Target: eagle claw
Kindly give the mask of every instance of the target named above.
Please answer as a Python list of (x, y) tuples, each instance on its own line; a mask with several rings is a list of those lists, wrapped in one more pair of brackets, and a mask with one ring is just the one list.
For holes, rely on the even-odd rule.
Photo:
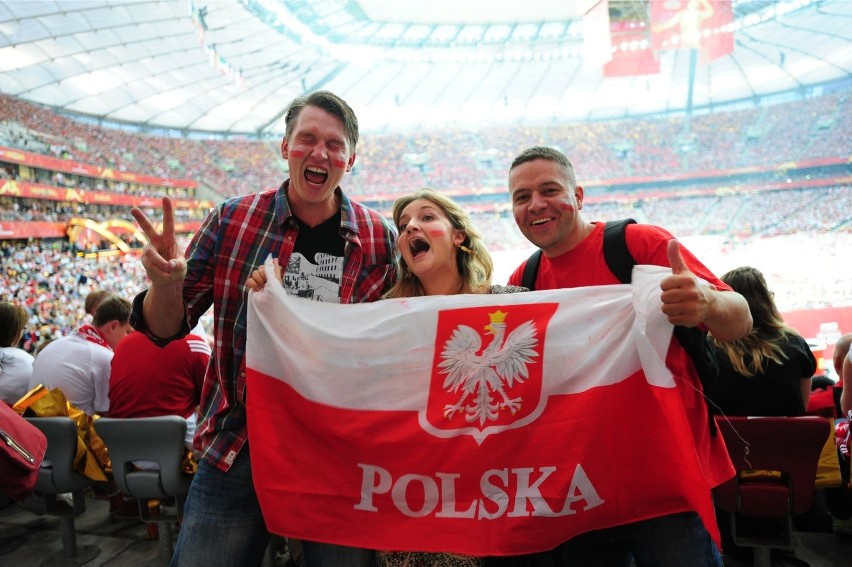
[(505, 399), (504, 403), (499, 404), (501, 409), (509, 409), (513, 415), (521, 408), (521, 404), (522, 398), (520, 397), (510, 399)]
[(443, 414), (446, 419), (451, 419), (455, 413), (462, 411), (463, 404), (447, 404), (445, 406)]

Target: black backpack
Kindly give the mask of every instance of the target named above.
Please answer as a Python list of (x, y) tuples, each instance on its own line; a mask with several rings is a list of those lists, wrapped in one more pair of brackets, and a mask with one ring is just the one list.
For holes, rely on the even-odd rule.
[[(705, 400), (708, 400), (708, 412), (710, 420), (711, 431), (715, 434), (714, 406), (709, 400), (717, 386), (719, 373), (714, 344), (708, 333), (697, 327), (688, 327), (675, 325), (673, 334), (692, 360), (703, 387)], [(634, 219), (629, 218), (616, 221), (606, 222), (603, 239), (603, 249), (605, 260), (610, 271), (623, 283), (631, 283), (632, 268), (636, 263), (627, 246), (626, 239), (626, 225), (636, 223)], [(539, 248), (528, 259), (523, 271), (521, 285), (531, 290), (535, 290), (535, 282), (539, 267), (542, 252)]]

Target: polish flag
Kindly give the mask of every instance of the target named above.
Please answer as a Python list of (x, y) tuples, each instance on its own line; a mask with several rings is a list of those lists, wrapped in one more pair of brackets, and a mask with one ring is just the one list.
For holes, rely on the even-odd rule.
[(718, 542), (710, 490), (700, 470), (682, 399), (664, 361), (673, 330), (660, 311), (660, 281), (671, 270), (637, 265), (631, 284), (500, 295), (463, 295), (394, 299), (355, 305), (321, 303), (288, 296), (278, 281), (269, 281), (262, 291), (249, 294), (247, 353), (247, 405), (253, 479), (267, 526), (272, 533), (294, 538), (382, 550), (439, 551), (480, 556), (521, 554), (546, 550), (587, 531), (684, 511), (697, 511)]

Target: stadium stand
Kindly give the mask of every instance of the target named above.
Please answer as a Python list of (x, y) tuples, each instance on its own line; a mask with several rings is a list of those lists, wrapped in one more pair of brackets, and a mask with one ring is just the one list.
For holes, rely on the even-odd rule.
[[(578, 181), (586, 188), (586, 208), (591, 218), (604, 220), (628, 217), (669, 227), (677, 237), (695, 239), (703, 258), (724, 251), (725, 263), (760, 248), (763, 262), (774, 262), (765, 272), (773, 278), (779, 306), (786, 310), (847, 305), (852, 301), (852, 279), (831, 254), (847, 245), (852, 237), (852, 178), (844, 149), (852, 146), (852, 113), (844, 92), (757, 108), (747, 108), (686, 117), (671, 117), (457, 131), (419, 131), (408, 134), (363, 134), (356, 166), (345, 182), (349, 192), (387, 214), (395, 196), (424, 185), (443, 190), (468, 207), (494, 252), (525, 250), (529, 245), (513, 222), (504, 179), (512, 158), (523, 146), (548, 143), (564, 150), (577, 164)], [(172, 138), (106, 128), (80, 122), (27, 102), (0, 93), (0, 150), (4, 147), (160, 180), (135, 183), (29, 166), (0, 155), (0, 221), (7, 223), (42, 221), (61, 224), (80, 217), (100, 223), (115, 219), (131, 222), (128, 203), (87, 202), (19, 196), (7, 184), (30, 179), (44, 188), (90, 190), (145, 199), (142, 209), (157, 218), (158, 197), (167, 194), (190, 204), (177, 210), (177, 218), (188, 221), (184, 233), (197, 226), (211, 203), (192, 199), (202, 193), (216, 200), (277, 186), (287, 175), (278, 147), (280, 140)], [(63, 335), (73, 328), (82, 316), (81, 300), (92, 286), (133, 294), (144, 285), (144, 274), (132, 254), (115, 255), (116, 243), (97, 237), (91, 242), (69, 242), (63, 238), (3, 241), (2, 295), (24, 301), (33, 313), (27, 343), (34, 349), (41, 335)], [(827, 269), (801, 271), (782, 262), (791, 245), (807, 251)], [(131, 249), (140, 245), (131, 234), (117, 233)], [(170, 179), (193, 179), (199, 187), (171, 184)], [(781, 242), (773, 252), (771, 241)]]

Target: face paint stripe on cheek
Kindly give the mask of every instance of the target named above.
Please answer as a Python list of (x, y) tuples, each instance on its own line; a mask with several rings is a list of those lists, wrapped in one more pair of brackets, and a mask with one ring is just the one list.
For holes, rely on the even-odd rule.
[(572, 204), (568, 203), (561, 203), (559, 206), (560, 209), (568, 211), (576, 211), (576, 207)]
[(428, 231), (428, 234), (433, 237), (440, 237), (445, 235), (447, 233), (443, 230), (437, 229), (433, 230)]
[(290, 150), (289, 153), (290, 157), (298, 158), (302, 158), (306, 156), (306, 152), (299, 150)]
[(335, 167), (341, 168), (345, 168), (347, 165), (346, 161), (341, 160), (337, 159), (332, 159), (332, 162)]

